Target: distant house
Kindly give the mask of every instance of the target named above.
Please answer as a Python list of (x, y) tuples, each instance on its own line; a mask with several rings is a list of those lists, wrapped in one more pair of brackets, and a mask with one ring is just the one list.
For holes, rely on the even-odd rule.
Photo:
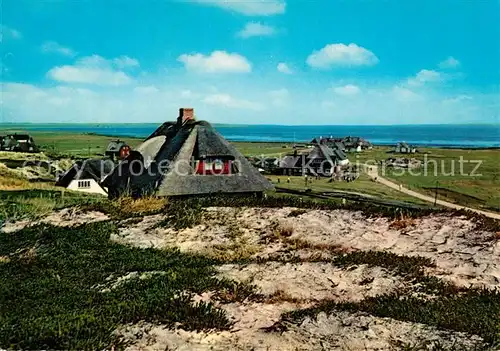
[(18, 134), (17, 133), (13, 134), (7, 135), (0, 138), (0, 150), (4, 151), (25, 152), (39, 152), (38, 148), (35, 143), (33, 138), (27, 134)]
[(345, 145), (341, 142), (335, 142), (333, 146), (330, 148), (334, 149), (341, 150), (339, 151), (345, 152), (347, 151)]
[(330, 176), (336, 166), (345, 166), (349, 164), (349, 161), (346, 155), (343, 151), (336, 149), (332, 149), (323, 144), (318, 144), (311, 150), (304, 153), (296, 153), (285, 156), (281, 161), (279, 165), (280, 172), (283, 174), (294, 175), (311, 174), (315, 175)]
[(405, 142), (399, 142), (396, 146), (394, 150), (395, 153), (416, 153), (417, 151), (415, 147), (409, 145)]
[(121, 141), (118, 138), (118, 140), (110, 142), (105, 152), (105, 155), (111, 158), (112, 160), (116, 158), (119, 159), (123, 159), (127, 157), (130, 152), (130, 148), (125, 142)]
[(104, 195), (108, 195), (107, 189), (101, 183), (107, 175), (111, 173), (115, 166), (114, 162), (108, 159), (107, 160), (97, 159), (88, 159), (88, 160), (76, 162), (72, 167), (57, 180), (55, 185), (58, 186), (64, 187), (71, 190)]
[(385, 162), (386, 167), (401, 168), (417, 168), (421, 167), (422, 163), (422, 161), (414, 158), (405, 158), (397, 157), (399, 158), (390, 157), (392, 158), (388, 158)]
[(322, 144), (327, 146), (333, 149), (337, 149), (346, 152), (360, 152), (363, 150), (372, 148), (372, 144), (366, 140), (360, 137), (347, 136), (342, 138), (334, 137), (324, 137), (314, 138), (311, 142), (311, 144), (316, 145)]

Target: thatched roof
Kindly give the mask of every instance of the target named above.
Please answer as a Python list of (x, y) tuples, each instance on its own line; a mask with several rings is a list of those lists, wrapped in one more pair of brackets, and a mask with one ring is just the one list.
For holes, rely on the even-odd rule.
[(168, 138), (173, 136), (176, 132), (176, 128), (177, 122), (167, 121), (169, 122), (165, 122), (152, 133), (146, 140), (162, 135)]
[(73, 180), (88, 179), (93, 179), (99, 183), (108, 175), (114, 170), (115, 164), (111, 160), (107, 159), (106, 160), (100, 159), (90, 159), (82, 161), (77, 161), (68, 171), (58, 178), (55, 185), (58, 186), (67, 187)]
[[(207, 122), (190, 120), (182, 124), (165, 123), (142, 144), (138, 147), (135, 153), (120, 163), (113, 173), (104, 182), (109, 190), (110, 196), (117, 196), (125, 191), (129, 191), (135, 196), (141, 196), (147, 194), (155, 194), (161, 196), (168, 196), (225, 193), (250, 193), (261, 192), (274, 188), (249, 162), (236, 148), (229, 143)], [(196, 175), (195, 168), (196, 162), (214, 158), (234, 161), (234, 173), (221, 175)], [(132, 174), (130, 170), (133, 159), (137, 160), (142, 163), (144, 169), (138, 174)]]
[(326, 161), (333, 165), (337, 164), (339, 160), (340, 161), (347, 159), (346, 155), (343, 151), (329, 148), (326, 144), (317, 144), (308, 154), (304, 154), (290, 155), (286, 156), (281, 160), (280, 165), (281, 168), (298, 168), (303, 166), (303, 164), (306, 164), (312, 160), (317, 159), (322, 161)]
[(230, 158), (234, 159), (234, 156), (229, 147), (229, 143), (224, 143), (225, 140), (206, 122), (201, 122), (196, 126), (197, 132), (197, 142), (195, 150), (195, 153), (198, 159), (203, 159), (211, 157), (221, 157)]
[(106, 151), (106, 152), (110, 153), (108, 152), (118, 153), (122, 147), (127, 146), (127, 145), (125, 142), (118, 140), (114, 141), (111, 141), (108, 145)]

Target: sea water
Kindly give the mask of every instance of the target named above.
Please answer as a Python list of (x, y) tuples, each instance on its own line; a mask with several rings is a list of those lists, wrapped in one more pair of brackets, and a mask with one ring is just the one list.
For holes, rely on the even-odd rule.
[[(298, 143), (311, 141), (315, 137), (330, 137), (359, 136), (364, 138), (376, 145), (392, 145), (398, 142), (403, 141), (416, 146), (469, 147), (475, 148), (500, 147), (500, 124), (482, 125), (381, 125), (376, 126), (330, 125), (321, 126), (301, 125), (288, 126), (278, 125), (220, 125), (214, 124), (215, 128), (228, 140), (233, 141), (264, 142), (294, 142)], [(65, 132), (90, 133), (101, 135), (121, 137), (138, 137), (143, 138), (149, 136), (160, 124), (1, 124), (0, 129), (0, 134), (7, 129), (11, 130)]]

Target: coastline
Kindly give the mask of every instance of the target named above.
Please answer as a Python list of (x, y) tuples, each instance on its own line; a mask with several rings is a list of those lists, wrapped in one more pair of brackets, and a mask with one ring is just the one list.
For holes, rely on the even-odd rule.
[[(359, 136), (369, 141), (376, 146), (393, 146), (402, 141), (419, 148), (433, 148), (475, 150), (500, 150), (500, 125), (417, 125), (369, 126), (296, 126), (274, 125), (239, 125), (215, 124), (216, 129), (229, 141), (243, 143), (292, 144), (307, 144), (314, 138), (322, 135), (347, 136)], [(9, 133), (20, 132), (32, 134), (35, 138), (37, 134), (54, 134), (54, 136), (68, 134), (88, 135), (115, 138), (143, 139), (152, 133), (158, 126), (154, 124), (54, 124), (2, 123), (0, 127), (0, 135)]]

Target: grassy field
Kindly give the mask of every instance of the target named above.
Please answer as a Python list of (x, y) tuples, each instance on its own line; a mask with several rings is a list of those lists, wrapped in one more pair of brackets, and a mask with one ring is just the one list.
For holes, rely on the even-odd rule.
[[(118, 139), (116, 137), (102, 136), (91, 134), (44, 132), (30, 132), (30, 133), (43, 152), (52, 154), (65, 155), (76, 157), (90, 157), (102, 155), (110, 141)], [(291, 144), (283, 143), (275, 143), (239, 142), (232, 143), (245, 155), (259, 156), (263, 155), (270, 156), (277, 156), (284, 154), (293, 150)], [(143, 140), (143, 138), (120, 138), (132, 147), (139, 145)], [(0, 130), (0, 135), (15, 132), (12, 130)]]
[[(352, 161), (357, 161), (361, 163), (372, 162), (378, 162), (389, 157), (413, 157), (422, 161), (425, 166), (413, 171), (393, 169), (389, 168), (385, 169), (379, 168), (380, 174), (406, 186), (411, 189), (430, 195), (434, 195), (437, 186), (438, 198), (444, 200), (467, 206), (491, 210), (500, 211), (500, 149), (484, 149), (480, 150), (464, 149), (420, 148), (418, 153), (409, 156), (390, 153), (390, 147), (377, 147), (371, 150), (355, 155)], [(464, 160), (462, 168), (460, 164), (460, 159)]]
[[(422, 168), (419, 174), (390, 169), (380, 170), (382, 175), (404, 185), (409, 188), (430, 195), (434, 195), (437, 187), (438, 198), (463, 205), (495, 211), (500, 211), (500, 150), (469, 150), (430, 148), (421, 148), (417, 154), (409, 156), (420, 159), (427, 164), (426, 168)], [(50, 155), (87, 158), (103, 155), (108, 143), (116, 138), (103, 136), (71, 133), (39, 132), (31, 132), (32, 136), (44, 152)], [(332, 189), (346, 190), (394, 199), (416, 201), (407, 196), (370, 181), (366, 177), (362, 177), (356, 181), (349, 183), (340, 182), (332, 184), (322, 180), (313, 184), (312, 190), (325, 191)], [(281, 143), (234, 142), (233, 144), (246, 156), (277, 156), (286, 154), (293, 150), (291, 144)], [(376, 147), (358, 154), (348, 154), (351, 163), (379, 162), (390, 157), (407, 157), (390, 153), (391, 147)], [(122, 138), (133, 147), (139, 144), (143, 140), (138, 138)], [(303, 179), (293, 180), (291, 187), (303, 188)], [(460, 172), (460, 157), (470, 162), (464, 163), (462, 172)], [(481, 162), (475, 174), (471, 174), (476, 166), (477, 162)], [(12, 131), (0, 130), (0, 135)]]
[[(309, 181), (306, 188), (304, 177), (298, 176), (277, 176), (273, 175), (265, 177), (271, 180), (274, 185), (280, 187), (298, 190), (310, 189), (317, 192), (342, 191), (364, 194), (386, 199), (403, 201), (420, 204), (429, 204), (420, 200), (404, 194), (373, 181), (365, 174), (361, 174), (359, 178), (352, 182), (339, 181), (335, 182), (328, 182), (328, 178), (315, 179), (309, 176)], [(287, 182), (288, 178), (290, 178), (290, 183)]]

